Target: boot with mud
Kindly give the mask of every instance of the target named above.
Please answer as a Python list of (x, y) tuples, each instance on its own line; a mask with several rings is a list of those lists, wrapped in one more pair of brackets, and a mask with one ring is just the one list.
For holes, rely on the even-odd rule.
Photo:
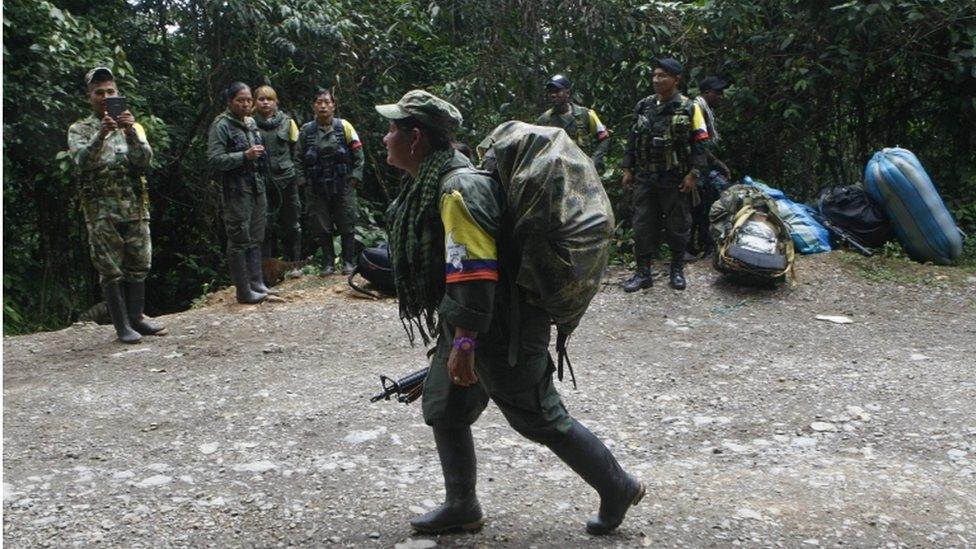
[(646, 487), (633, 476), (624, 471), (608, 448), (594, 434), (574, 419), (570, 430), (563, 439), (555, 443), (548, 444), (549, 448), (600, 495), (601, 501), (598, 514), (587, 521), (586, 531), (594, 535), (602, 535), (609, 534), (621, 524), (630, 507), (637, 504), (645, 496)]
[(247, 259), (244, 251), (232, 251), (227, 254), (227, 259), (232, 281), (236, 289), (236, 298), (238, 303), (247, 304), (256, 304), (262, 302), (267, 298), (267, 294), (253, 291), (251, 287), (249, 270), (247, 264)]
[(444, 504), (425, 514), (411, 519), (410, 523), (415, 531), (425, 534), (437, 534), (478, 530), (484, 525), (484, 517), (476, 493), (476, 459), (472, 434), (470, 427), (456, 428), (442, 428), (434, 427), (433, 431), (445, 481), (446, 498)]
[(130, 324), (126, 305), (120, 280), (102, 283), (102, 289), (108, 311), (117, 334), (118, 341), (128, 344), (132, 344), (140, 342), (142, 337)]
[(127, 316), (131, 327), (141, 335), (155, 335), (160, 336), (168, 334), (165, 326), (159, 325), (151, 322), (144, 316), (145, 296), (145, 281), (125, 281), (124, 286), (125, 300), (127, 311)]
[(651, 271), (649, 263), (644, 264), (639, 264), (631, 278), (624, 282), (623, 287), (624, 291), (629, 293), (638, 291), (642, 289), (653, 287), (653, 274)]

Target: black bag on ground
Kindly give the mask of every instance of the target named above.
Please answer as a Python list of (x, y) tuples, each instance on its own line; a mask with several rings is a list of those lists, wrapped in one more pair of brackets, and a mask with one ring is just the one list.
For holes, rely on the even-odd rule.
[(349, 284), (354, 290), (373, 296), (368, 290), (357, 285), (353, 279), (358, 274), (368, 281), (372, 288), (382, 293), (395, 296), (396, 292), (392, 264), (388, 247), (384, 242), (376, 247), (366, 248), (358, 255), (356, 267), (347, 280)]
[(890, 222), (881, 208), (872, 202), (863, 188), (857, 185), (827, 187), (819, 193), (817, 208), (824, 217), (837, 227), (847, 232), (860, 243), (868, 247), (881, 247), (892, 238), (892, 230)]

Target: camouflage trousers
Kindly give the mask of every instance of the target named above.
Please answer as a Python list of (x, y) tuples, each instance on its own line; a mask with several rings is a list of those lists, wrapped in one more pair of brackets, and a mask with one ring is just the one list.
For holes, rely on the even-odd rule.
[(545, 311), (523, 302), (519, 304), (518, 357), (514, 367), (508, 361), (509, 330), (492, 337), (479, 337), (474, 367), (479, 381), (468, 388), (453, 384), (449, 378), (447, 363), (452, 348), (454, 328), (444, 322), (424, 387), (422, 407), (425, 421), (429, 426), (447, 428), (468, 426), (475, 422), (487, 406), (489, 399), (494, 401), (510, 425), (519, 433), (532, 441), (544, 444), (560, 441), (572, 426), (572, 419), (565, 407), (553, 383), (553, 371), (548, 359), (548, 349), (550, 338), (550, 320)]
[(258, 192), (253, 192), (248, 189), (241, 193), (233, 192), (225, 192), (221, 194), (222, 199), (223, 219), (227, 236), (227, 253), (244, 252), (249, 249), (261, 246), (264, 238), (267, 221), (267, 199), (263, 188)]
[(672, 258), (682, 258), (690, 240), (691, 224), (691, 193), (681, 193), (678, 188), (682, 178), (669, 172), (664, 172), (650, 177), (637, 179), (633, 194), (633, 225), (635, 236), (635, 255), (639, 265), (646, 265), (658, 255), (663, 230), (672, 253)]
[(350, 186), (342, 193), (332, 199), (324, 193), (316, 192), (309, 184), (307, 199), (308, 206), (309, 232), (317, 239), (332, 235), (336, 232), (340, 234), (350, 234), (354, 232), (358, 217), (358, 205), (356, 191)]
[(122, 280), (137, 282), (145, 280), (150, 270), (152, 250), (148, 219), (117, 222), (106, 218), (90, 220), (87, 224), (89, 238), (91, 259), (102, 283), (107, 283)]

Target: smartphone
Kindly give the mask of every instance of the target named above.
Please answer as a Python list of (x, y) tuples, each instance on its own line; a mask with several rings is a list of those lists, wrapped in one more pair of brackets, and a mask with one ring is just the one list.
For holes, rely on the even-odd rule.
[(114, 96), (105, 98), (106, 110), (108, 115), (117, 120), (122, 113), (127, 110), (126, 98), (122, 96)]

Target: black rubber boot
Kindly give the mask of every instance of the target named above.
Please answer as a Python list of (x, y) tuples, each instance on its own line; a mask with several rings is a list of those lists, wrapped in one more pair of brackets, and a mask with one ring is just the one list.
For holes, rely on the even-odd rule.
[(335, 273), (335, 253), (333, 240), (331, 232), (322, 237), (320, 244), (323, 254), (323, 259), (322, 268), (320, 272), (323, 275), (331, 275)]
[(355, 235), (350, 233), (341, 235), (341, 254), (343, 262), (342, 273), (344, 275), (348, 275), (352, 273), (355, 267), (355, 257), (357, 245)]
[(127, 310), (127, 316), (131, 327), (141, 335), (165, 335), (167, 329), (163, 326), (152, 323), (144, 316), (145, 296), (145, 281), (140, 281), (136, 282), (127, 280), (124, 284), (125, 301)]
[(677, 290), (684, 290), (686, 287), (686, 281), (683, 269), (684, 269), (684, 261), (679, 260), (675, 261), (673, 260), (670, 267), (670, 283), (671, 287)]
[(246, 250), (246, 259), (250, 288), (256, 293), (270, 295), (278, 295), (277, 292), (268, 288), (263, 279), (262, 259), (261, 250), (258, 246)]
[(108, 311), (117, 334), (118, 340), (123, 343), (132, 344), (140, 342), (142, 338), (140, 334), (132, 328), (129, 322), (128, 313), (120, 281), (102, 283), (102, 289)]
[(446, 497), (444, 503), (432, 511), (410, 520), (411, 525), (416, 532), (427, 534), (436, 534), (461, 531), (476, 531), (484, 525), (484, 517), (476, 493), (476, 456), (470, 427), (448, 429), (435, 427), (433, 431), (445, 481)]
[(581, 424), (574, 420), (571, 428), (565, 437), (557, 443), (549, 444), (549, 448), (600, 495), (601, 501), (598, 514), (587, 521), (586, 528), (589, 533), (596, 535), (602, 535), (610, 533), (620, 525), (630, 507), (637, 504), (645, 494), (645, 486), (633, 476), (624, 471), (608, 448), (593, 434)]
[(251, 289), (249, 272), (246, 257), (244, 251), (228, 252), (227, 259), (232, 281), (236, 288), (236, 298), (239, 303), (248, 304), (254, 304), (262, 302), (267, 298), (267, 294), (256, 292)]
[(653, 275), (649, 265), (639, 265), (637, 269), (630, 279), (624, 282), (623, 287), (624, 291), (629, 293), (638, 291), (639, 290), (652, 287), (653, 283)]
[(288, 255), (287, 260), (292, 261), (300, 261), (302, 258), (302, 240), (300, 231), (291, 231), (286, 237), (284, 245), (285, 247), (284, 253)]

